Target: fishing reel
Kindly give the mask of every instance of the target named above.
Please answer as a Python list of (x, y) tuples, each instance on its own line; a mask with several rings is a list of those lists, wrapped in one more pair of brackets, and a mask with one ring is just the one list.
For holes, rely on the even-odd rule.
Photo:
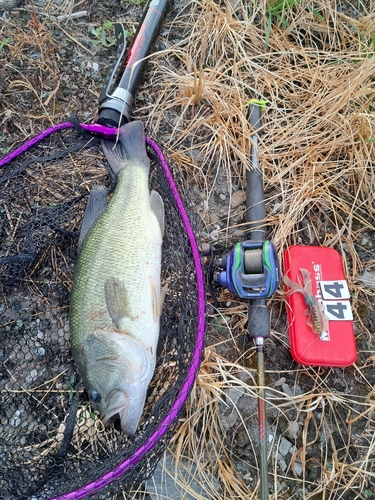
[(213, 284), (219, 286), (225, 287), (232, 293), (243, 299), (269, 298), (274, 294), (280, 283), (280, 266), (276, 250), (274, 246), (270, 241), (258, 242), (249, 240), (242, 243), (237, 243), (229, 254), (218, 260), (218, 270), (213, 271)]

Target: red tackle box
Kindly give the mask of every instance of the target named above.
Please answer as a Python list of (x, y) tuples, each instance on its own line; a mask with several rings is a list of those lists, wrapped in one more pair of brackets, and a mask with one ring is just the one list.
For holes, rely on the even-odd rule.
[[(354, 363), (357, 356), (350, 302), (350, 296), (345, 277), (340, 254), (335, 249), (324, 247), (299, 245), (290, 247), (284, 252), (283, 261), (283, 273), (295, 282), (303, 284), (300, 269), (307, 269), (310, 273), (312, 293), (317, 300), (324, 305), (324, 312), (329, 318), (327, 331), (320, 335), (313, 332), (312, 328), (307, 323), (309, 318), (305, 313), (307, 307), (303, 295), (298, 292), (287, 295), (287, 314), (291, 352), (294, 359), (300, 364), (314, 366), (345, 367)], [(284, 285), (284, 290), (288, 292), (289, 288)]]

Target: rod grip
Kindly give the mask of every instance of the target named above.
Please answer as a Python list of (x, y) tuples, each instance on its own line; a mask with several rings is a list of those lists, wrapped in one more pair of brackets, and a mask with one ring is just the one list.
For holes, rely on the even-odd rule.
[(256, 337), (268, 338), (270, 334), (270, 315), (269, 310), (266, 304), (266, 298), (260, 298), (258, 299), (254, 299), (250, 301), (250, 305), (248, 309), (248, 328), (249, 334), (251, 338), (258, 338)]

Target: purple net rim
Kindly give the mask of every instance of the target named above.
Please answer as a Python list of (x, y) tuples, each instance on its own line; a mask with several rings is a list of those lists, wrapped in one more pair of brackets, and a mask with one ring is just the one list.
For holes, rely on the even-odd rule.
[[(191, 223), (167, 162), (159, 146), (151, 139), (146, 136), (146, 144), (153, 149), (159, 160), (171, 192), (175, 201), (191, 247), (195, 270), (197, 291), (197, 325), (196, 338), (192, 360), (188, 373), (182, 385), (177, 398), (166, 416), (146, 442), (141, 445), (134, 453), (114, 468), (95, 480), (72, 491), (51, 498), (48, 500), (77, 500), (99, 491), (121, 477), (125, 473), (140, 462), (164, 436), (174, 422), (184, 405), (193, 386), (199, 368), (204, 345), (205, 321), (205, 301), (204, 278), (198, 246)], [(51, 127), (10, 153), (0, 160), (0, 168), (8, 163), (53, 133), (60, 130), (75, 127), (72, 123), (66, 122)], [(85, 130), (103, 138), (114, 138), (118, 133), (118, 129), (106, 127), (98, 124), (80, 124)]]

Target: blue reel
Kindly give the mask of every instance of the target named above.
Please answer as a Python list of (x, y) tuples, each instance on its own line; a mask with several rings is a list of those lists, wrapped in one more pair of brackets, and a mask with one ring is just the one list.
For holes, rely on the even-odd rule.
[(246, 241), (242, 243), (237, 243), (229, 254), (225, 257), (219, 260), (219, 267), (223, 270), (214, 272), (214, 283), (227, 288), (232, 293), (241, 298), (250, 299), (265, 297), (270, 297), (274, 294), (280, 283), (280, 266), (277, 253), (273, 244), (268, 240), (264, 242), (258, 242)]

